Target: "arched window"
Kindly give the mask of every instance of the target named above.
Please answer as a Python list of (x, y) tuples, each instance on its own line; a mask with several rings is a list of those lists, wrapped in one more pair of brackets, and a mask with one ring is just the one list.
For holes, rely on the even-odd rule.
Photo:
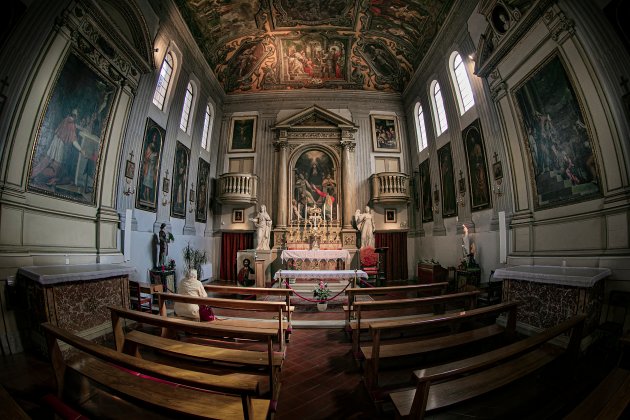
[(211, 131), (213, 123), (213, 116), (212, 109), (210, 103), (206, 107), (205, 113), (203, 130), (201, 142), (201, 148), (205, 150), (209, 150), (209, 145), (208, 136)]
[(172, 54), (168, 52), (165, 57), (160, 70), (160, 73), (156, 89), (154, 93), (153, 99), (153, 103), (161, 110), (163, 110), (165, 100), (171, 79), (173, 71), (174, 66), (174, 62)]
[(460, 115), (462, 115), (467, 111), (474, 106), (474, 98), (472, 92), (472, 90), (465, 66), (459, 53), (453, 52), (450, 63), (452, 77), (454, 81), (455, 89), (460, 111)]
[(188, 132), (189, 122), (191, 109), (193, 101), (193, 97), (194, 95), (192, 82), (189, 82), (187, 88), (181, 117), (180, 124), (180, 129), (185, 132)]
[(423, 109), (419, 102), (416, 105), (416, 126), (418, 141), (418, 150), (419, 152), (423, 150), (427, 147), (427, 138), (424, 117)]
[(443, 99), (440, 86), (438, 82), (435, 79), (432, 84), (432, 90), (433, 106), (434, 110), (437, 135), (438, 136), (445, 132), (448, 128), (448, 124), (447, 122)]

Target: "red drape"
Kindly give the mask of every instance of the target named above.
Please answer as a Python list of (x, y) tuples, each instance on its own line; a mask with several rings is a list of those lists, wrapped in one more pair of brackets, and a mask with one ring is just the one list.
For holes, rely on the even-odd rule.
[(407, 232), (393, 232), (389, 233), (385, 232), (378, 233), (375, 233), (375, 248), (388, 247), (386, 254), (386, 273), (388, 281), (395, 280), (408, 279), (407, 256)]
[(224, 232), (222, 235), (222, 243), (220, 265), (220, 280), (236, 281), (237, 269), (237, 251), (248, 249), (253, 249), (253, 232), (245, 232), (241, 233), (231, 232)]

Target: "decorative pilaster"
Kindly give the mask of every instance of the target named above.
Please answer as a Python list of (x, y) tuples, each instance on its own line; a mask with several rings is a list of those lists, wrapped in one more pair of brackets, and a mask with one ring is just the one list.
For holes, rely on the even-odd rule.
[(277, 154), (277, 159), (276, 159), (278, 171), (277, 193), (276, 210), (275, 212), (277, 216), (276, 222), (278, 228), (286, 228), (288, 218), (287, 212), (288, 200), (287, 196), (288, 186), (288, 167), (287, 156), (288, 142), (286, 136), (286, 131), (280, 131), (280, 138), (274, 142), (274, 147)]

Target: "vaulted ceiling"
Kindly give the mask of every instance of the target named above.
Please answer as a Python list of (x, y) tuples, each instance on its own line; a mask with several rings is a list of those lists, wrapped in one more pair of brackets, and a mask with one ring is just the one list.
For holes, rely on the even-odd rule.
[(402, 91), (433, 41), (453, 4), (452, 0), (176, 0), (177, 5), (205, 57), (225, 89), (229, 93), (300, 89), (355, 89), (389, 91)]

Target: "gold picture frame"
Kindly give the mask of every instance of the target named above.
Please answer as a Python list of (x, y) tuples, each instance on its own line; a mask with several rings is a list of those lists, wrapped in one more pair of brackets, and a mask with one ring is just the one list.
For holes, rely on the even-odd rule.
[(374, 152), (384, 152), (399, 153), (401, 149), (400, 131), (398, 127), (398, 120), (396, 116), (386, 115), (371, 115), (371, 123)]
[(249, 152), (255, 152), (255, 147), (257, 124), (257, 116), (243, 116), (241, 117), (234, 117), (231, 119), (230, 130), (230, 138), (228, 152), (232, 153)]

